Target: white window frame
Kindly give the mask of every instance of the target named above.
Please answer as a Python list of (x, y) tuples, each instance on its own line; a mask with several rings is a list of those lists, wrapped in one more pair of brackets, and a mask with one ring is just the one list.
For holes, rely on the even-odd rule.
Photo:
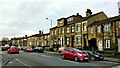
[(68, 22), (73, 20), (73, 17), (71, 17), (67, 19), (67, 23)]
[(110, 48), (111, 44), (111, 40), (110, 39), (106, 39), (108, 40), (105, 40), (106, 44), (106, 48)]
[[(77, 24), (77, 31), (80, 32), (81, 31), (80, 24)], [(79, 25), (79, 26), (78, 27), (78, 25)]]
[(70, 31), (69, 27), (65, 28), (67, 29), (67, 33), (71, 32)]
[(101, 26), (100, 24), (97, 28), (97, 32), (100, 33), (101, 33)]
[(67, 38), (67, 44), (68, 46), (70, 42), (70, 38)]
[(76, 41), (77, 39), (77, 45), (81, 45), (81, 36), (77, 36)]
[(74, 32), (74, 26), (71, 27), (71, 32)]
[(110, 24), (105, 24), (105, 32), (110, 32)]
[(86, 31), (87, 29), (87, 23), (85, 22), (83, 22), (83, 30)]
[(47, 36), (45, 36), (45, 39), (47, 39)]
[(56, 30), (54, 30), (54, 35), (56, 35)]
[(64, 28), (62, 28), (62, 34), (64, 34)]
[(52, 33), (51, 31), (52, 35), (54, 34), (52, 29)]
[(94, 27), (91, 27), (90, 29), (90, 33), (93, 34), (94, 32)]

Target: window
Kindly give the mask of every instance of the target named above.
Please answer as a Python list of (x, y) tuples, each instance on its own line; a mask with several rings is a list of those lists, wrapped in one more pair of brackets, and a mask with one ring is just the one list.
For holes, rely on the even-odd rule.
[(56, 35), (56, 30), (54, 30), (54, 35)]
[(119, 23), (119, 29), (120, 27), (120, 21)]
[(96, 32), (100, 33), (101, 31), (101, 25), (99, 25), (97, 29), (98, 31)]
[(91, 27), (90, 32), (92, 35), (94, 33), (94, 29), (95, 28)]
[(58, 34), (60, 34), (60, 29), (58, 29)]
[(45, 36), (45, 39), (47, 39), (47, 36)]
[(67, 33), (69, 33), (69, 27), (67, 27)]
[(77, 24), (77, 31), (80, 32), (80, 24)]
[(110, 40), (106, 40), (106, 48), (110, 48), (110, 42), (111, 44)]
[(79, 35), (77, 38), (77, 44), (80, 45), (81, 43), (81, 37)]
[(68, 22), (73, 20), (73, 17), (71, 17), (67, 19), (67, 23)]
[(105, 32), (110, 32), (110, 24), (105, 24)]
[(71, 32), (74, 32), (74, 26), (71, 27)]
[(86, 22), (84, 22), (83, 25), (83, 30), (86, 30), (87, 24), (86, 26)]
[(69, 44), (69, 38), (67, 38), (67, 44)]
[(63, 50), (69, 51), (69, 48), (67, 47)]
[(53, 36), (53, 32), (52, 30), (52, 34)]
[(62, 34), (64, 34), (64, 28), (62, 28)]

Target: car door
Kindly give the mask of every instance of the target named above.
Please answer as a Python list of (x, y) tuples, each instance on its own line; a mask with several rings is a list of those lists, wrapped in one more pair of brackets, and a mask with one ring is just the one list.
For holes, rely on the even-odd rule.
[(67, 46), (64, 50), (64, 56), (67, 58), (69, 58), (69, 48)]
[(69, 48), (69, 55), (68, 53), (69, 57), (68, 55), (69, 59), (74, 59), (74, 50), (71, 48)]

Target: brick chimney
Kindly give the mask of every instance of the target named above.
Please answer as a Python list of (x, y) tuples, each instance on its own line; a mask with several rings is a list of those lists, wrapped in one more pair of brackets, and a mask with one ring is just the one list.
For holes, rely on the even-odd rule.
[(39, 34), (41, 34), (42, 33), (40, 29)]
[(91, 10), (89, 9), (87, 9), (86, 13), (86, 17), (93, 15), (92, 14)]

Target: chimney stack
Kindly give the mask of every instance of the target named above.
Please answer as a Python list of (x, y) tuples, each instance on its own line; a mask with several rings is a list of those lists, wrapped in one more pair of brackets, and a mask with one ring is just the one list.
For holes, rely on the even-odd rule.
[(40, 29), (39, 34), (41, 34), (41, 30)]
[(91, 10), (89, 9), (87, 9), (86, 13), (86, 17), (93, 15), (92, 14)]

